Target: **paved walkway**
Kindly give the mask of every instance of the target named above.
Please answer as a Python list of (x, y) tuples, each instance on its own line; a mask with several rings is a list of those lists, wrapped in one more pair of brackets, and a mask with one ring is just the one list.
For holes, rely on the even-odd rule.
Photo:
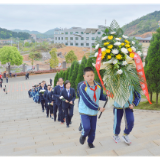
[[(129, 146), (121, 142), (117, 144), (112, 140), (113, 130), (113, 114), (112, 109), (107, 109), (102, 115), (101, 119), (98, 119), (97, 125), (96, 138), (94, 143), (97, 148), (89, 149), (86, 142), (84, 145), (80, 145), (79, 141), (80, 133), (78, 130), (78, 128), (80, 121), (77, 105), (77, 99), (76, 101), (74, 109), (73, 123), (70, 128), (66, 128), (65, 124), (62, 125), (58, 122), (54, 122), (51, 118), (46, 118), (46, 114), (41, 112), (41, 108), (40, 104), (34, 103), (32, 99), (28, 97), (27, 91), (32, 85), (37, 83), (43, 80), (49, 82), (49, 78), (53, 78), (56, 74), (47, 74), (43, 75), (30, 76), (30, 80), (25, 80), (25, 77), (20, 77), (9, 79), (9, 83), (7, 84), (9, 93), (6, 95), (0, 88), (0, 107), (1, 111), (0, 122), (0, 156), (71, 156), (75, 155), (76, 156), (160, 156), (160, 112), (152, 111), (148, 111), (134, 110), (135, 118), (135, 126), (130, 136), (133, 143)], [(123, 119), (122, 124), (122, 132), (125, 125)], [(103, 105), (104, 101), (99, 104)]]

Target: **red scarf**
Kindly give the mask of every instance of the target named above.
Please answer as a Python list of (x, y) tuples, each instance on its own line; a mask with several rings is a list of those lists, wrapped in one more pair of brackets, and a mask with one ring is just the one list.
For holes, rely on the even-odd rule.
[(95, 89), (94, 89), (90, 87), (91, 90), (94, 91), (93, 101), (95, 98), (95, 103), (97, 99), (96, 96), (97, 84), (95, 87)]

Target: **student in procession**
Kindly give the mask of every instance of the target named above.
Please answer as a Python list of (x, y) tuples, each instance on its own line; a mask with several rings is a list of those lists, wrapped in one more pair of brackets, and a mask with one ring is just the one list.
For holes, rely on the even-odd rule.
[[(131, 140), (130, 140), (128, 135), (129, 135), (133, 128), (134, 124), (134, 119), (133, 108), (139, 104), (141, 99), (141, 94), (136, 91), (135, 91), (133, 86), (129, 86), (130, 94), (130, 96), (128, 100), (125, 104), (124, 106), (125, 110), (126, 118), (125, 116), (127, 123), (127, 128), (124, 129), (124, 132), (122, 137), (123, 141), (127, 144), (131, 144)], [(113, 134), (114, 132), (113, 138), (116, 143), (120, 142), (121, 141), (119, 136), (120, 132), (121, 124), (122, 117), (124, 116), (123, 106), (120, 106), (115, 100), (114, 105), (114, 110), (113, 108), (114, 117)]]
[(42, 108), (42, 112), (44, 112), (45, 107), (45, 103), (44, 94), (40, 93), (40, 90), (46, 90), (44, 86), (44, 83), (41, 83), (40, 89), (39, 92), (40, 100)]
[[(53, 94), (53, 98), (54, 102), (53, 107), (54, 121), (56, 122), (57, 114), (57, 110), (58, 112), (58, 121), (62, 121), (60, 119), (60, 114), (59, 114), (57, 100), (58, 98), (54, 96), (54, 89), (52, 93)], [(56, 86), (60, 85), (59, 84), (58, 80)], [(55, 87), (54, 88), (55, 90)]]
[(85, 67), (87, 68), (84, 68), (84, 72), (83, 74), (85, 82), (82, 83), (79, 88), (80, 101), (79, 102), (79, 112), (81, 119), (82, 128), (82, 132), (80, 137), (79, 142), (83, 145), (86, 139), (87, 136), (88, 138), (88, 144), (89, 148), (93, 148), (95, 147), (93, 144), (95, 137), (96, 129), (97, 117), (98, 111), (103, 112), (104, 112), (105, 109), (103, 107), (99, 107), (99, 100), (107, 101), (107, 96), (103, 94), (103, 90), (102, 86), (98, 83), (94, 81), (94, 76), (95, 76), (93, 68), (89, 67)]
[(7, 94), (8, 93), (7, 90), (7, 86), (5, 84), (5, 93)]
[(48, 92), (51, 86), (49, 85), (48, 84), (47, 89), (44, 93), (45, 105), (46, 111), (46, 115), (47, 113), (48, 101), (48, 96), (47, 98)]
[(62, 101), (62, 107), (64, 110), (66, 121), (66, 123), (67, 129), (71, 123), (71, 120), (73, 115), (74, 105), (74, 101), (76, 98), (76, 96), (74, 88), (71, 88), (71, 84), (69, 80), (66, 80), (64, 84), (64, 88), (66, 88), (62, 90), (61, 95), (62, 96), (64, 97), (65, 101)]
[(50, 114), (50, 118), (53, 119), (53, 103), (54, 103), (52, 91), (52, 87), (50, 86), (48, 89), (47, 99), (49, 104), (47, 106), (47, 117), (49, 117), (49, 112)]
[(63, 124), (65, 120), (64, 117), (64, 111), (62, 107), (62, 100), (60, 98), (61, 91), (64, 89), (63, 80), (63, 78), (60, 78), (58, 79), (59, 85), (54, 88), (53, 97), (54, 95), (56, 99), (57, 97), (56, 102), (57, 106), (58, 105), (59, 114), (60, 116), (61, 124)]
[(50, 84), (52, 87), (52, 79), (50, 77)]

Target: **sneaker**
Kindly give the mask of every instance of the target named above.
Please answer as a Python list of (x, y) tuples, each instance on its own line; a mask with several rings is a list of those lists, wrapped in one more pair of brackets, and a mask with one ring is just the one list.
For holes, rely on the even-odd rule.
[(48, 118), (49, 118), (49, 116), (45, 116)]
[(95, 147), (92, 143), (88, 143), (89, 148), (95, 148)]
[(87, 138), (81, 135), (80, 139), (79, 140), (82, 145), (83, 145), (86, 139)]
[(120, 137), (118, 136), (113, 136), (113, 141), (114, 139), (115, 143), (119, 143), (120, 141)]
[(69, 125), (65, 126), (68, 128), (69, 128)]
[(79, 130), (80, 131), (82, 131), (82, 127), (80, 123)]
[(131, 142), (128, 135), (123, 135), (122, 138), (125, 143), (130, 145), (131, 143)]
[(51, 115), (51, 119), (54, 119), (53, 115), (52, 117)]

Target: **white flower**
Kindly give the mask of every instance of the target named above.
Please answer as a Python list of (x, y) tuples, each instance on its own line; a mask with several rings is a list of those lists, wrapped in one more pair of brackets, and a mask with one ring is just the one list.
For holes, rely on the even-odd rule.
[(129, 38), (127, 36), (123, 35), (121, 36), (125, 39)]
[(98, 43), (95, 47), (95, 49), (98, 49), (99, 48), (99, 44)]
[(122, 74), (123, 72), (120, 68), (117, 72), (117, 74)]
[(117, 32), (110, 32), (110, 34), (115, 34)]
[(127, 49), (123, 47), (122, 49), (121, 47), (121, 52), (123, 52), (125, 54), (129, 53), (128, 52), (128, 50)]
[(118, 54), (119, 52), (120, 51), (116, 49), (112, 49), (112, 53), (114, 54)]
[(102, 48), (101, 51), (105, 51), (106, 49), (107, 48)]
[(125, 60), (124, 62), (123, 60), (122, 65), (126, 66), (128, 64)]
[(116, 42), (113, 44), (117, 46), (121, 45), (121, 42)]
[(60, 97), (59, 98), (59, 99), (63, 99), (65, 97), (62, 96)]
[(133, 46), (131, 47), (134, 52), (136, 51), (136, 48)]
[(119, 38), (114, 38), (117, 40), (122, 40)]
[(103, 37), (102, 36), (102, 40), (105, 40), (109, 37), (107, 36)]
[(135, 43), (133, 40), (132, 42), (133, 46)]
[(115, 64), (119, 62), (117, 61), (119, 60), (115, 59), (113, 60), (113, 64)]
[(98, 56), (98, 52), (96, 52), (95, 55), (96, 58)]
[(139, 51), (137, 53), (140, 57), (142, 53)]

